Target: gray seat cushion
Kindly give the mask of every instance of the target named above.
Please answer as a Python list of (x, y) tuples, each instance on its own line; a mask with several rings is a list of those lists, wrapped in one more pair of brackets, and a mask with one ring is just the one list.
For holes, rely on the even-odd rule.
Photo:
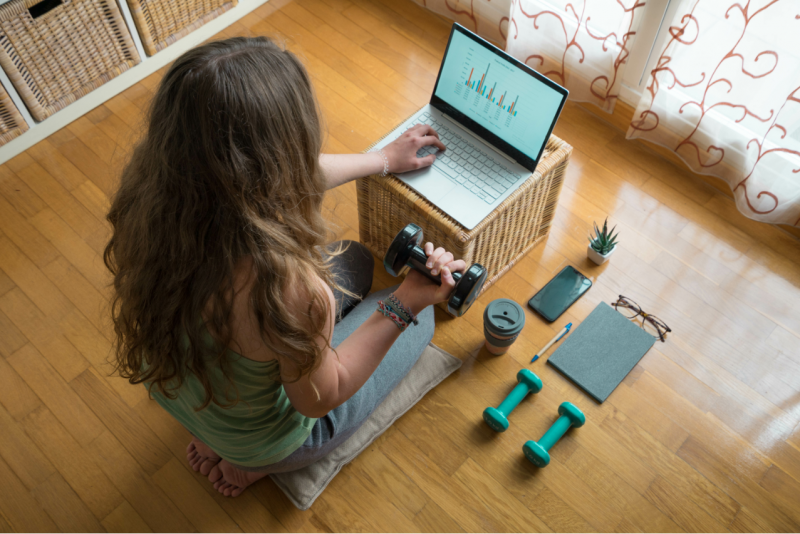
[(349, 439), (322, 459), (300, 470), (269, 475), (298, 509), (305, 510), (309, 508), (343, 466), (352, 460), (367, 447), (395, 421), (418, 402), (423, 396), (461, 366), (461, 360), (431, 344), (423, 351), (419, 359), (406, 376), (367, 420)]

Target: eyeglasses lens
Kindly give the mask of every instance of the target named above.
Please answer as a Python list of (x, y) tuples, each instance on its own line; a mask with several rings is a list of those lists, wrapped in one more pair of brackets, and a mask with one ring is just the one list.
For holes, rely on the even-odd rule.
[(633, 318), (640, 314), (641, 309), (633, 302), (625, 298), (622, 298), (617, 301), (616, 307), (617, 311), (624, 315), (624, 316), (628, 318)]

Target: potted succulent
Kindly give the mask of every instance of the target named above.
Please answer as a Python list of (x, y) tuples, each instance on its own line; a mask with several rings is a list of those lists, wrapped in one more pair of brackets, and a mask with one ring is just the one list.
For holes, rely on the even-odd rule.
[(594, 226), (595, 236), (589, 236), (589, 245), (587, 251), (588, 258), (598, 265), (605, 263), (616, 248), (618, 233), (614, 234), (615, 225), (609, 232), (607, 226), (607, 217), (602, 229), (602, 232), (594, 222)]

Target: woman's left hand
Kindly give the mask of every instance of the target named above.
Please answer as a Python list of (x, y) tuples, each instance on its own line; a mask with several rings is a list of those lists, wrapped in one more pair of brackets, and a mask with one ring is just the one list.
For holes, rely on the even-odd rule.
[(417, 124), (405, 131), (400, 137), (383, 148), (389, 163), (389, 173), (401, 173), (429, 166), (435, 162), (436, 155), (432, 154), (419, 158), (416, 153), (423, 147), (432, 145), (444, 152), (446, 148), (439, 138), (438, 134), (431, 126), (424, 124)]

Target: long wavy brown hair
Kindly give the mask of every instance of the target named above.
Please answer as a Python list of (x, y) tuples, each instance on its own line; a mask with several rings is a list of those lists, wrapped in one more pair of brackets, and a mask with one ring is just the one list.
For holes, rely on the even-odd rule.
[[(232, 338), (231, 319), (234, 269), (240, 259), (250, 256), (256, 281), (249, 299), (262, 330), (262, 338), (272, 350), (293, 360), (299, 371), (297, 378), (318, 368), (321, 350), (315, 341), (331, 311), (316, 279), (336, 287), (328, 266), (331, 256), (323, 252), (328, 230), (320, 210), (326, 183), (320, 171), (321, 125), (309, 75), (296, 57), (267, 38), (235, 38), (206, 44), (181, 55), (166, 73), (150, 105), (147, 128), (124, 169), (107, 218), (114, 230), (104, 253), (105, 264), (114, 276), (111, 309), (115, 333), (116, 370), (133, 384), (144, 382), (171, 399), (191, 372), (206, 389), (202, 410), (212, 402), (224, 407), (238, 401), (238, 392), (230, 399), (230, 365), (226, 354)], [(309, 297), (309, 313), (317, 319), (307, 328), (294, 319), (285, 305), (284, 293), (290, 284)], [(219, 366), (228, 380), (224, 395), (215, 390), (208, 371)], [(215, 333), (210, 345), (207, 332)], [(201, 315), (209, 306), (210, 316)]]

